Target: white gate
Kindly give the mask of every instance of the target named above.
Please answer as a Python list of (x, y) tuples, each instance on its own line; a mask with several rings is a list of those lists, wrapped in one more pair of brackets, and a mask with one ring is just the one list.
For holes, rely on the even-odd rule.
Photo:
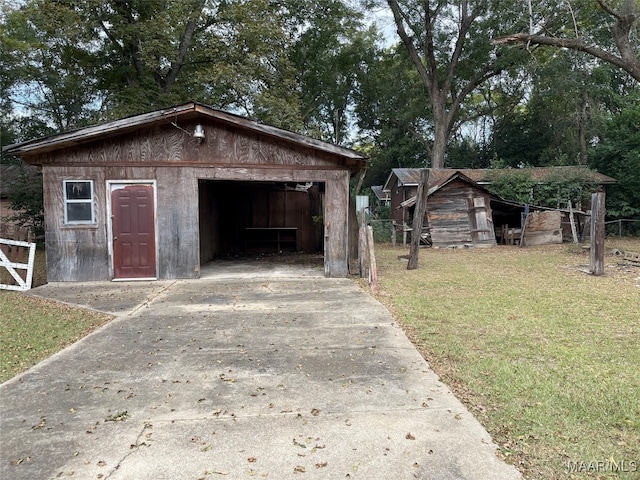
[[(36, 244), (28, 242), (5, 239), (0, 239), (0, 272), (6, 269), (11, 276), (15, 280), (15, 284), (4, 284), (0, 283), (0, 289), (13, 290), (29, 290), (32, 284), (34, 260), (35, 256)], [(20, 252), (26, 248), (29, 248), (28, 262), (24, 263), (11, 261), (9, 257), (13, 256), (15, 258), (15, 253)], [(23, 270), (22, 275), (17, 270)]]

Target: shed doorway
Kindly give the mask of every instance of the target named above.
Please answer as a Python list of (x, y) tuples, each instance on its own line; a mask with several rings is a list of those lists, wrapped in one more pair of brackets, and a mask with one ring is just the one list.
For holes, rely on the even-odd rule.
[(228, 258), (236, 256), (247, 256), (321, 252), (323, 248), (323, 213), (324, 183), (320, 182), (297, 183), (293, 182), (243, 181), (220, 181), (202, 179), (198, 181), (200, 264), (202, 265), (217, 258)]

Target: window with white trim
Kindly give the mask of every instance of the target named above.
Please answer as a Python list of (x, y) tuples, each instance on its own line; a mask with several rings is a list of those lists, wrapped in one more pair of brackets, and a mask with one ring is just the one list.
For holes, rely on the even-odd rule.
[(63, 180), (64, 198), (64, 224), (91, 224), (95, 223), (94, 214), (94, 203), (93, 180)]

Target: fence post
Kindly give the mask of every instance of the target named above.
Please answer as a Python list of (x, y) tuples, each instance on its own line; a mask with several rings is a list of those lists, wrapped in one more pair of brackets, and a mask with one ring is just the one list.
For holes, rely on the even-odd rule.
[(599, 276), (604, 275), (604, 251), (605, 229), (605, 192), (597, 192), (592, 194), (591, 217), (591, 237), (590, 260), (590, 272), (594, 275)]
[(391, 225), (391, 236), (392, 246), (395, 247), (396, 245), (396, 224), (395, 220), (392, 220)]
[(421, 176), (416, 197), (416, 203), (412, 225), (412, 229), (410, 251), (407, 269), (412, 270), (418, 268), (418, 262), (420, 242), (427, 205), (429, 173), (431, 172), (425, 168), (421, 170)]
[(570, 224), (572, 233), (573, 243), (576, 244), (578, 243), (578, 239), (575, 221), (571, 200), (569, 200), (568, 205), (569, 210)]

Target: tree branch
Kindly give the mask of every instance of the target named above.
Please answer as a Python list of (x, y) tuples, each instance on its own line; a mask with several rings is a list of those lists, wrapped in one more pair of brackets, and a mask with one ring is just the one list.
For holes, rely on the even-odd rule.
[(177, 76), (185, 64), (185, 60), (193, 38), (202, 9), (205, 5), (203, 0), (199, 10), (190, 17), (186, 25), (180, 40), (179, 46), (176, 58), (172, 63), (168, 73), (162, 80), (162, 86), (163, 90), (168, 91), (176, 80)]
[[(576, 39), (569, 39), (526, 34), (527, 33), (518, 33), (494, 39), (492, 43), (496, 45), (519, 43), (526, 43), (564, 48), (576, 51), (580, 51), (586, 53), (618, 67), (627, 72), (631, 77), (640, 82), (640, 59), (631, 53), (624, 54), (624, 59), (595, 46), (586, 45), (583, 41)], [(629, 44), (629, 51), (631, 49)]]
[(406, 47), (414, 64), (415, 65), (422, 80), (429, 90), (431, 89), (431, 80), (425, 66), (422, 61), (411, 38), (408, 35), (405, 29), (403, 16), (397, 1), (395, 0), (387, 0), (393, 14), (398, 33)]

